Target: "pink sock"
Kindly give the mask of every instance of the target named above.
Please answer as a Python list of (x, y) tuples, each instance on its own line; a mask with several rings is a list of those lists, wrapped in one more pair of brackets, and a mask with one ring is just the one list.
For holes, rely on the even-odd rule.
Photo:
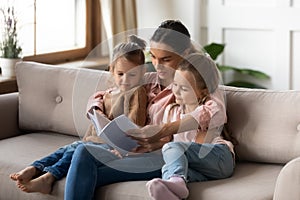
[(173, 178), (172, 176), (169, 180), (165, 180), (161, 179), (159, 180), (172, 192), (181, 199), (184, 199), (188, 197), (189, 193), (189, 191), (183, 178), (175, 176)]
[(150, 181), (148, 181), (146, 185), (150, 196), (155, 200), (180, 200), (180, 198), (178, 197), (173, 193), (159, 180), (162, 180), (157, 178)]

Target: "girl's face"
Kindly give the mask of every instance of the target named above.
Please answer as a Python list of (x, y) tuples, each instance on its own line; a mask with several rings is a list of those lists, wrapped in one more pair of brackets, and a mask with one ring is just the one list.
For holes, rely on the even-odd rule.
[(157, 72), (160, 79), (163, 80), (173, 80), (175, 71), (177, 68), (177, 66), (182, 59), (181, 56), (180, 56), (173, 52), (172, 51), (170, 47), (164, 44), (155, 42), (151, 42), (150, 45), (150, 53), (152, 58), (152, 62)]
[(126, 91), (132, 88), (137, 86), (141, 83), (141, 79), (142, 79), (145, 72), (145, 70), (141, 69), (141, 66), (139, 66), (136, 64), (129, 61), (124, 58), (119, 58), (116, 62), (114, 67), (113, 74), (114, 79), (116, 84), (120, 89), (122, 91)]
[(186, 71), (176, 70), (174, 78), (173, 86), (172, 91), (175, 96), (176, 100), (176, 103), (190, 107), (195, 110), (196, 106), (198, 106), (198, 99), (203, 97), (202, 96), (202, 92), (204, 91), (198, 88), (194, 75), (190, 71)]

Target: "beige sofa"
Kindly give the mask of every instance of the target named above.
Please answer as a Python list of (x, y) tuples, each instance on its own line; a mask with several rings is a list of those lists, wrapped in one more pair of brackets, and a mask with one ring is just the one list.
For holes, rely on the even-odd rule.
[[(42, 157), (52, 152), (61, 146), (80, 139), (90, 122), (85, 117), (85, 108), (88, 97), (98, 89), (104, 89), (108, 76), (108, 72), (84, 69), (73, 69), (28, 62), (23, 62), (18, 64), (16, 69), (19, 93), (0, 95), (0, 200), (19, 200), (63, 199), (65, 179), (56, 182), (51, 195), (46, 195), (35, 193), (28, 194), (20, 191), (9, 178), (9, 174), (25, 167), (34, 160)], [(230, 128), (239, 142), (236, 150), (239, 157), (234, 175), (228, 179), (189, 184), (190, 194), (189, 199), (200, 200), (272, 200), (300, 200), (300, 91), (279, 91), (240, 89), (232, 87), (224, 87), (227, 95), (227, 105)], [(137, 181), (113, 184), (98, 189), (96, 193), (96, 199), (118, 200), (149, 199), (145, 185), (146, 181)]]

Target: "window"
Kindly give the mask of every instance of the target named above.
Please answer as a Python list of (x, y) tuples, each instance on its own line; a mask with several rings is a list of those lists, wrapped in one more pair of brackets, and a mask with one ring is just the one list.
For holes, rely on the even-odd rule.
[(19, 26), (18, 37), (23, 50), (23, 54), (24, 60), (31, 60), (39, 62), (52, 63), (58, 63), (85, 57), (91, 49), (90, 39), (91, 25), (89, 22), (92, 18), (86, 13), (91, 13), (91, 6), (90, 0), (14, 0), (9, 3), (14, 5)]

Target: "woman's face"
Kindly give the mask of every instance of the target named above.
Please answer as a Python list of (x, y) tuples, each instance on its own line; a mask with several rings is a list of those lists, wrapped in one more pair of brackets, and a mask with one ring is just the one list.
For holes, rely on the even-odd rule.
[(190, 71), (186, 71), (176, 70), (174, 77), (173, 88), (172, 86), (172, 91), (175, 96), (176, 100), (176, 103), (183, 105), (195, 107), (198, 105), (198, 99), (201, 98), (201, 92), (202, 92), (197, 85), (194, 75)]
[(157, 72), (160, 79), (163, 80), (173, 80), (174, 75), (175, 71), (177, 68), (177, 66), (182, 59), (182, 57), (177, 54), (167, 45), (160, 43), (155, 42), (151, 42), (150, 45), (150, 53), (152, 58), (152, 62)]
[(120, 89), (122, 91), (126, 91), (134, 87), (138, 86), (141, 82), (140, 82), (143, 77), (145, 71), (139, 66), (134, 63), (131, 62), (124, 58), (119, 58), (116, 62), (114, 67), (113, 74), (114, 79), (116, 84)]

